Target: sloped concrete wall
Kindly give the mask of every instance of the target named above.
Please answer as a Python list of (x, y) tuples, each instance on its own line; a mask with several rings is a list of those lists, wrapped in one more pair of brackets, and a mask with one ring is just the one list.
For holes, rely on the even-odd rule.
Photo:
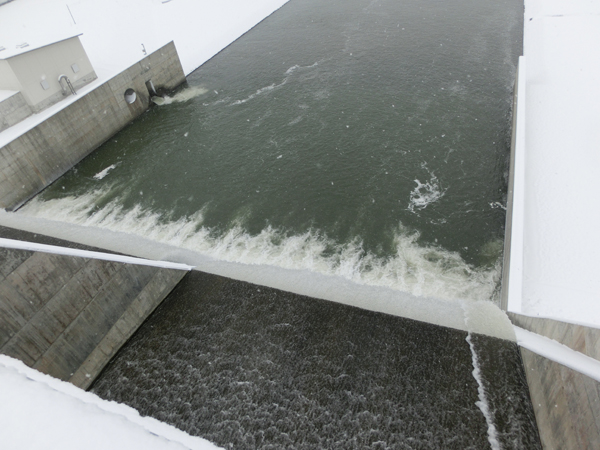
[[(522, 356), (541, 441), (545, 450), (584, 449), (600, 449), (600, 383), (589, 377), (521, 347)], [(557, 341), (594, 359), (600, 360), (600, 329), (548, 319), (525, 316), (508, 312), (510, 319), (517, 326)]]
[(29, 366), (82, 388), (87, 388), (110, 359), (185, 275), (186, 271), (167, 269), (45, 253), (0, 248), (0, 352), (19, 359)]
[[(151, 80), (156, 88), (172, 89), (186, 81), (174, 44), (171, 42), (79, 99), (29, 131), (0, 149), (0, 208), (11, 210), (19, 206), (58, 178), (82, 159), (146, 110), (150, 101), (150, 95), (145, 83)], [(137, 92), (136, 100), (130, 104), (126, 102), (124, 94), (130, 88)]]
[(600, 449), (600, 383), (582, 374), (530, 351), (522, 347), (521, 351), (534, 410), (542, 443), (544, 450), (591, 450)]

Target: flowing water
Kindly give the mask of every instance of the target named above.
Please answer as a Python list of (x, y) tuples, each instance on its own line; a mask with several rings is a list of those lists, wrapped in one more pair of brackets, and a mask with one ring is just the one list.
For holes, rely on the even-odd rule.
[(166, 97), (19, 211), (24, 214), (138, 234), (220, 259), (301, 269), (345, 277), (360, 283), (386, 286), (412, 294), (444, 298), (495, 299), (498, 289), (504, 225), (512, 91), (517, 57), (520, 53), (522, 2), (515, 0), (419, 0), (343, 1), (293, 0), (189, 76), (185, 86)]
[[(170, 94), (20, 210), (18, 214), (98, 227), (139, 235), (220, 260), (297, 269), (346, 278), (362, 284), (389, 287), (419, 303), (417, 296), (467, 300), (496, 300), (498, 290), (504, 227), (513, 81), (522, 39), (522, 2), (515, 0), (293, 0), (189, 76), (186, 85)], [(229, 448), (540, 448), (519, 353), (514, 343), (325, 302), (193, 271), (117, 355), (94, 384), (92, 391)]]

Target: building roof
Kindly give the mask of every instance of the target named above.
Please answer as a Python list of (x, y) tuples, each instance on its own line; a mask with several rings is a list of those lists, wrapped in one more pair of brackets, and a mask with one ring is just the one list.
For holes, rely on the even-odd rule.
[[(71, 33), (67, 34), (63, 33), (52, 38), (37, 36), (30, 36), (30, 39), (22, 37), (16, 37), (11, 39), (7, 39), (7, 43), (0, 40), (0, 60), (6, 60), (19, 55), (35, 50), (67, 40), (72, 38), (81, 36), (82, 33), (75, 34)], [(0, 37), (0, 39), (5, 39), (5, 37)]]

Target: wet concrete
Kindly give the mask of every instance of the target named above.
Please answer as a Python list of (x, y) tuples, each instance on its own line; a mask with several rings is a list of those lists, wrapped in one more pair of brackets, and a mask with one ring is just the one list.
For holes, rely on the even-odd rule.
[[(106, 367), (91, 389), (102, 397), (131, 405), (143, 415), (149, 415), (227, 448), (318, 448), (481, 449), (490, 448), (487, 422), (479, 407), (478, 385), (473, 375), (473, 358), (465, 332), (306, 297), (194, 271), (187, 276)], [(503, 449), (541, 449), (518, 346), (514, 343), (475, 334), (471, 339), (480, 362), (491, 419)]]

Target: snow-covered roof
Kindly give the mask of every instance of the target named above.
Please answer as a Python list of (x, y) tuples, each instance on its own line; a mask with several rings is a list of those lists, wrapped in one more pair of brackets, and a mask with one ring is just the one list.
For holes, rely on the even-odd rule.
[(30, 40), (25, 37), (21, 38), (12, 35), (10, 39), (5, 36), (0, 36), (0, 60), (4, 60), (38, 49), (82, 35), (82, 33), (73, 34), (72, 33), (55, 36), (51, 38), (34, 35)]

